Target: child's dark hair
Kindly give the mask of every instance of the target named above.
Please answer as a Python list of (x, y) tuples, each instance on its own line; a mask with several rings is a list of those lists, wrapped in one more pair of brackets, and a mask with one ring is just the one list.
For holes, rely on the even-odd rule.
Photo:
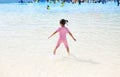
[(69, 22), (67, 21), (69, 20), (62, 19), (60, 20), (60, 24), (64, 25)]

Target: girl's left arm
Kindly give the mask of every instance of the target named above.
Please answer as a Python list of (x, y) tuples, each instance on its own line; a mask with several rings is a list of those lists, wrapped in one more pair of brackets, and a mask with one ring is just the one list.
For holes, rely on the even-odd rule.
[(75, 42), (76, 40), (70, 31), (69, 34), (73, 39)]

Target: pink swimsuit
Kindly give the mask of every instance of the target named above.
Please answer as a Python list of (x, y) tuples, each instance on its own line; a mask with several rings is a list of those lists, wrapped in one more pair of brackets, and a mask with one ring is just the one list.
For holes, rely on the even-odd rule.
[(70, 32), (69, 31), (67, 27), (61, 27), (57, 29), (57, 32), (59, 32), (59, 39), (57, 43), (57, 48), (61, 43), (65, 43), (64, 44), (67, 49), (68, 45), (66, 37), (66, 34)]

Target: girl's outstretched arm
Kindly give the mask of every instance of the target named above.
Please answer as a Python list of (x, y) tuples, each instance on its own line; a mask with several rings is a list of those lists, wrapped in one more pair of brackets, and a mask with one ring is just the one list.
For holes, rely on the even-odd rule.
[(75, 42), (76, 40), (70, 31), (69, 34), (73, 39)]
[(57, 31), (55, 31), (52, 35), (48, 37), (48, 39), (52, 37), (53, 35), (57, 33)]

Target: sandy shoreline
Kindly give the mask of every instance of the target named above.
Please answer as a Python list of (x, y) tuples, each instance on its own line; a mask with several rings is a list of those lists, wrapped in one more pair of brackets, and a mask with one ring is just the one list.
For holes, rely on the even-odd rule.
[[(41, 28), (42, 32), (39, 30), (18, 30), (0, 31), (1, 36), (0, 37), (0, 69), (0, 76), (3, 77), (40, 77), (38, 76), (45, 77), (94, 77), (119, 77), (120, 75), (119, 73), (120, 69), (120, 64), (119, 60), (120, 56), (119, 49), (120, 44), (118, 39), (120, 34), (120, 33), (115, 31), (111, 32), (111, 30), (105, 31), (107, 30), (101, 29), (101, 30), (97, 28), (81, 28), (80, 32), (80, 36), (77, 30), (73, 31), (73, 32), (77, 38), (77, 42), (75, 43), (70, 37), (69, 42), (71, 51), (71, 55), (67, 55), (66, 51), (62, 45), (58, 50), (56, 57), (52, 55), (52, 51), (56, 43), (57, 37), (57, 35), (51, 39), (48, 40), (47, 37), (51, 33), (47, 32), (44, 32), (44, 28)], [(93, 29), (97, 30), (95, 31), (91, 30)], [(42, 36), (44, 34), (47, 36)], [(53, 30), (49, 31), (52, 32), (52, 31)]]

